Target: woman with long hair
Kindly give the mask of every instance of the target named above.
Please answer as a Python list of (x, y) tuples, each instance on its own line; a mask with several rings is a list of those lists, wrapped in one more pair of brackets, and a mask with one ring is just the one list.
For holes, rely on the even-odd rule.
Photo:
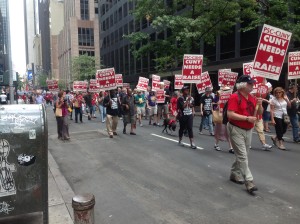
[(271, 122), (275, 127), (276, 132), (276, 136), (271, 137), (273, 142), (279, 149), (284, 150), (286, 149), (284, 145), (283, 144), (283, 136), (286, 132), (288, 124), (284, 122), (284, 116), (287, 115), (287, 107), (291, 107), (291, 104), (285, 93), (284, 89), (280, 87), (278, 87), (274, 89), (274, 97), (270, 102), (271, 110), (270, 108), (271, 116)]

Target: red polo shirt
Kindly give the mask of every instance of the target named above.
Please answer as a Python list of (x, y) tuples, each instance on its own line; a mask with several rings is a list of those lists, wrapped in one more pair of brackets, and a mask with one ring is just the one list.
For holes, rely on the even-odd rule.
[[(233, 111), (238, 114), (246, 116), (253, 116), (254, 114), (255, 109), (256, 105), (256, 98), (255, 98), (250, 94), (248, 94), (248, 100), (241, 94), (238, 95), (238, 93), (235, 93), (231, 95), (228, 101), (228, 111)], [(245, 120), (241, 121), (230, 119), (229, 118), (229, 122), (236, 126), (241, 128), (244, 129), (250, 129), (254, 127), (254, 124)]]

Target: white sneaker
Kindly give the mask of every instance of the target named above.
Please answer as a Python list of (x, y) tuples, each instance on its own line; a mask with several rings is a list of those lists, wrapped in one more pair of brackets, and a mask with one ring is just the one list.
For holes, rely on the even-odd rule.
[(217, 145), (214, 146), (215, 150), (220, 151), (221, 151), (221, 148)]
[(140, 127), (143, 127), (143, 124), (141, 122)]
[(269, 150), (273, 147), (271, 145), (265, 144), (262, 146), (262, 150), (267, 151), (265, 150)]
[(203, 135), (203, 132), (199, 131), (199, 134), (202, 135)]

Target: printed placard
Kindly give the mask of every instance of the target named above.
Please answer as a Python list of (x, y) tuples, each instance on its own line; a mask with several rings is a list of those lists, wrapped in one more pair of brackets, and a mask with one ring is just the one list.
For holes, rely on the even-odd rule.
[(116, 88), (115, 72), (114, 68), (109, 68), (105, 69), (97, 70), (96, 77), (97, 82), (99, 83), (100, 89), (107, 90), (117, 89)]
[(208, 72), (207, 71), (201, 74), (201, 81), (198, 83), (196, 85), (199, 95), (200, 94), (205, 92), (205, 88), (208, 87), (212, 87), (212, 83)]
[(289, 52), (288, 59), (288, 79), (299, 79), (300, 77), (300, 52)]
[(185, 54), (183, 58), (183, 62), (182, 73), (183, 77), (182, 82), (185, 83), (197, 83), (200, 81), (201, 77), (203, 60), (203, 55), (187, 54)]
[(230, 91), (220, 91), (219, 106), (219, 110), (221, 114), (223, 111), (223, 109), (225, 104), (229, 99), (232, 94), (232, 90), (228, 90)]
[(123, 87), (123, 78), (122, 74), (116, 74), (115, 76), (116, 86), (119, 87)]
[(123, 83), (123, 88), (129, 89), (130, 88), (130, 84), (128, 83)]
[(285, 57), (292, 33), (266, 24), (262, 27), (262, 32), (260, 38), (254, 61), (253, 69), (254, 75), (263, 77), (275, 80), (278, 80), (280, 75)]
[(232, 72), (228, 72), (228, 71), (224, 73), (224, 76), (222, 80), (222, 85), (223, 87), (227, 86), (228, 87), (233, 88), (235, 84), (237, 79), (238, 73)]
[(90, 79), (89, 90), (89, 92), (97, 93), (100, 92), (100, 87), (96, 79)]
[(243, 74), (246, 75), (251, 75), (251, 74), (253, 67), (253, 62), (248, 62), (250, 63), (243, 63)]
[(182, 89), (183, 85), (182, 79), (182, 75), (175, 74), (174, 89)]
[(268, 86), (261, 84), (260, 84), (257, 89), (256, 93), (256, 97), (259, 97), (264, 99), (264, 97), (265, 99), (268, 93)]
[(87, 81), (74, 81), (73, 84), (73, 91), (78, 92), (85, 92), (87, 91), (88, 83)]
[(59, 90), (58, 84), (58, 80), (46, 80), (47, 85), (50, 92), (58, 92)]
[(218, 72), (218, 85), (221, 86), (222, 84), (223, 79), (225, 72), (231, 72), (231, 69), (219, 69)]
[(156, 91), (156, 97), (157, 101), (155, 102), (160, 103), (164, 103), (165, 101), (165, 91), (161, 89), (157, 90)]
[(163, 80), (164, 84), (164, 89), (169, 89), (170, 85), (171, 82), (167, 80)]
[(156, 91), (156, 90), (160, 89), (160, 81), (161, 77), (157, 75), (154, 75), (153, 73), (152, 78), (152, 91)]
[(146, 91), (147, 91), (147, 88), (149, 83), (149, 79), (144, 77), (139, 77), (139, 80), (137, 86), (136, 85), (137, 90)]

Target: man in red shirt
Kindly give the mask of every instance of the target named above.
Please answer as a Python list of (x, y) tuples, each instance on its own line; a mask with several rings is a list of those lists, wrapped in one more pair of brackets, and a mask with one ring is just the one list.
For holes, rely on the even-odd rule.
[(230, 180), (236, 183), (241, 184), (245, 184), (248, 192), (251, 193), (258, 190), (253, 181), (253, 177), (250, 170), (248, 166), (248, 154), (251, 142), (252, 130), (257, 119), (254, 113), (257, 106), (257, 115), (261, 115), (263, 111), (262, 104), (262, 99), (260, 98), (257, 99), (250, 94), (253, 89), (253, 84), (256, 82), (250, 76), (246, 75), (242, 75), (237, 81), (236, 85), (237, 91), (236, 93), (232, 94), (228, 101), (228, 109), (227, 114), (229, 122), (228, 121), (227, 127), (231, 142), (235, 153), (236, 159), (232, 166), (231, 171)]

